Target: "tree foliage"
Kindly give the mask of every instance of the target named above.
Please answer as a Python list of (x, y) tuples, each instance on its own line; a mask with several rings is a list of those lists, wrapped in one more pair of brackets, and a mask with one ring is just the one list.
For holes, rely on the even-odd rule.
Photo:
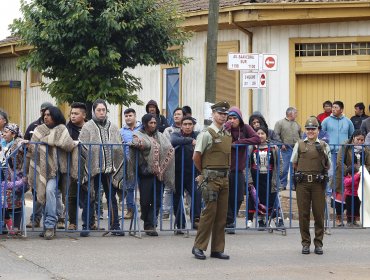
[(190, 34), (178, 27), (182, 19), (177, 10), (177, 5), (175, 1), (154, 0), (39, 0), (27, 1), (21, 0), (21, 9), (24, 18), (15, 20), (11, 26), (12, 33), (22, 39), (22, 44), (34, 46), (27, 56), (21, 57), (19, 61), (19, 67), (24, 70), (31, 67), (41, 72), (43, 76), (52, 81), (42, 84), (42, 88), (48, 92), (60, 102), (92, 101), (98, 98), (102, 98), (113, 104), (123, 104), (128, 107), (131, 103), (142, 104), (135, 92), (141, 89), (140, 81), (126, 70), (139, 65), (146, 65), (168, 64), (175, 65), (186, 63), (188, 59), (181, 56), (181, 52), (168, 50), (172, 46), (181, 46), (189, 39)]

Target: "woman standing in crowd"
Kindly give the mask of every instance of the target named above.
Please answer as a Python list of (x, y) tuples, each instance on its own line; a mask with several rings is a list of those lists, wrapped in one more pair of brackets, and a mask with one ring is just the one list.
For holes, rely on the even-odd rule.
[(4, 171), (2, 175), (2, 179), (0, 191), (1, 203), (5, 211), (5, 217), (4, 222), (10, 232), (12, 232), (13, 227), (20, 229), (20, 226), (22, 214), (22, 203), (23, 193), (28, 190), (27, 177), (23, 176), (24, 149), (23, 149), (22, 144), (23, 140), (17, 124), (9, 123), (5, 125), (3, 132), (3, 139), (2, 148), (0, 152), (2, 160), (2, 167), (4, 167)]
[[(359, 170), (363, 164), (370, 172), (370, 151), (369, 147), (362, 146), (365, 140), (365, 134), (360, 130), (355, 130), (351, 137), (339, 150), (337, 158), (336, 169), (336, 189), (333, 194), (335, 202), (336, 214), (336, 218), (337, 226), (345, 226), (342, 222), (342, 202), (343, 204), (343, 212), (346, 208), (348, 217), (348, 208), (353, 206), (346, 204), (347, 200), (345, 196), (345, 187), (343, 184), (343, 180), (345, 173), (348, 168), (354, 168), (354, 174), (356, 169)], [(352, 202), (351, 196), (348, 197)]]
[(279, 142), (276, 137), (275, 133), (273, 129), (269, 129), (267, 123), (265, 119), (260, 112), (256, 111), (250, 116), (249, 121), (249, 125), (255, 130), (260, 127), (264, 127), (268, 129), (268, 137), (270, 144), (278, 144)]
[(60, 109), (51, 105), (44, 111), (44, 123), (36, 128), (30, 142), (42, 142), (42, 144), (30, 144), (27, 156), (30, 160), (28, 179), (30, 187), (36, 187), (37, 201), (45, 205), (44, 233), (40, 235), (48, 240), (55, 236), (55, 228), (57, 221), (57, 193), (59, 193), (57, 186), (60, 179), (60, 175), (67, 173), (68, 157), (67, 152), (71, 152), (77, 144), (70, 136), (65, 125), (66, 121)]
[[(155, 117), (151, 114), (145, 114), (142, 118), (142, 122), (143, 128), (138, 131), (134, 132), (133, 146), (130, 150), (130, 162), (135, 163), (138, 159), (138, 171), (140, 196), (141, 218), (144, 222), (144, 229), (149, 236), (159, 236), (156, 230), (157, 222), (157, 217), (159, 212), (161, 200), (161, 185), (162, 183), (173, 190), (175, 185), (175, 173), (174, 150), (170, 141), (157, 130), (157, 122)], [(129, 179), (135, 177), (135, 164), (130, 164)], [(140, 150), (136, 159), (136, 149)]]
[[(257, 135), (260, 137), (261, 143), (259, 146), (253, 146), (250, 155), (250, 168), (254, 186), (256, 186), (256, 194), (254, 198), (252, 192), (249, 197), (249, 213), (254, 213), (256, 210), (256, 202), (259, 202), (258, 213), (258, 226), (262, 231), (266, 226), (265, 218), (267, 211), (270, 216), (274, 206), (279, 185), (279, 176), (282, 171), (282, 157), (279, 158), (275, 146), (269, 146), (268, 135), (268, 129), (265, 127), (258, 127), (256, 130)], [(284, 227), (283, 220), (279, 219), (277, 223), (277, 227)], [(278, 165), (280, 168), (279, 174), (277, 170)]]
[(102, 186), (107, 200), (110, 222), (109, 230), (112, 231), (112, 235), (124, 236), (124, 232), (120, 228), (116, 195), (118, 185), (122, 182), (123, 172), (121, 169), (124, 155), (121, 144), (122, 140), (118, 127), (110, 122), (107, 115), (108, 111), (105, 100), (98, 99), (93, 103), (92, 110), (92, 119), (83, 125), (79, 136), (80, 142), (88, 144), (82, 146), (82, 156), (84, 163), (85, 175), (83, 179), (83, 199), (84, 203), (82, 216), (83, 220), (83, 229), (79, 236), (84, 237), (88, 237), (90, 229), (96, 229), (94, 216), (93, 218), (95, 193), (99, 194)]

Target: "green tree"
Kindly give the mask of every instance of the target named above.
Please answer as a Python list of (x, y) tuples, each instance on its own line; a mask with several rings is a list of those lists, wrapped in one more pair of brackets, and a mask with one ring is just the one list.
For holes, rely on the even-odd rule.
[(22, 44), (29, 45), (35, 47), (25, 56), (20, 58), (18, 66), (24, 70), (31, 67), (41, 72), (44, 77), (51, 80), (47, 83), (42, 83), (42, 89), (45, 90), (59, 102), (91, 102), (98, 98), (102, 98), (113, 104), (121, 104), (128, 106), (132, 103), (143, 104), (134, 92), (142, 89), (139, 79), (130, 74), (127, 70), (138, 65), (149, 65), (166, 64), (177, 65), (185, 63), (189, 60), (182, 56), (180, 51), (169, 51), (170, 46), (181, 46), (190, 38), (190, 34), (179, 27), (182, 19), (178, 12), (176, 1), (156, 0), (39, 0), (27, 1), (21, 0), (21, 8), (23, 18), (14, 20), (11, 26), (12, 33), (21, 39)]

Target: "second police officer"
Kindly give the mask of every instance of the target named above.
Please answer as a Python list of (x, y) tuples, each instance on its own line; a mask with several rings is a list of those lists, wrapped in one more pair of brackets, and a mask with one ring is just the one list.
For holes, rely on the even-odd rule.
[(318, 139), (318, 123), (317, 119), (311, 117), (306, 121), (305, 126), (307, 136), (304, 140), (300, 140), (295, 144), (291, 160), (295, 171), (294, 177), (297, 184), (296, 192), (299, 216), (299, 223), (301, 236), (302, 254), (310, 254), (311, 239), (309, 230), (310, 222), (310, 215), (311, 203), (314, 220), (315, 234), (314, 243), (315, 247), (314, 252), (319, 255), (323, 254), (324, 219), (325, 203), (325, 189), (327, 178), (327, 172), (330, 167), (330, 149), (327, 143)]

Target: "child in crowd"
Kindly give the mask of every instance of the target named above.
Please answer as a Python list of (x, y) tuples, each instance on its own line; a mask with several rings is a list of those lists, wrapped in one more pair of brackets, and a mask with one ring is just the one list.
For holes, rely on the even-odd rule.
[[(254, 196), (254, 192), (252, 187), (249, 199), (249, 220), (251, 214), (256, 211), (256, 201), (258, 206), (258, 226), (260, 230), (264, 230), (266, 227), (266, 214), (271, 215), (276, 200), (279, 182), (278, 176), (281, 172), (282, 164), (282, 160), (278, 155), (275, 146), (268, 146), (268, 129), (264, 127), (257, 127), (255, 130), (261, 141), (260, 146), (253, 146), (250, 155), (251, 164), (250, 162), (251, 174), (256, 191), (255, 198)], [(283, 220), (279, 219), (277, 222), (277, 227), (284, 227)], [(280, 167), (280, 171), (277, 170), (278, 166)]]
[(353, 226), (357, 227), (359, 226), (358, 222), (360, 217), (360, 208), (361, 202), (358, 196), (358, 191), (360, 180), (361, 173), (359, 171), (357, 167), (353, 167), (353, 178), (352, 175), (352, 166), (350, 166), (346, 169), (346, 173), (344, 179), (344, 192), (345, 196), (347, 221), (347, 226), (351, 227)]

